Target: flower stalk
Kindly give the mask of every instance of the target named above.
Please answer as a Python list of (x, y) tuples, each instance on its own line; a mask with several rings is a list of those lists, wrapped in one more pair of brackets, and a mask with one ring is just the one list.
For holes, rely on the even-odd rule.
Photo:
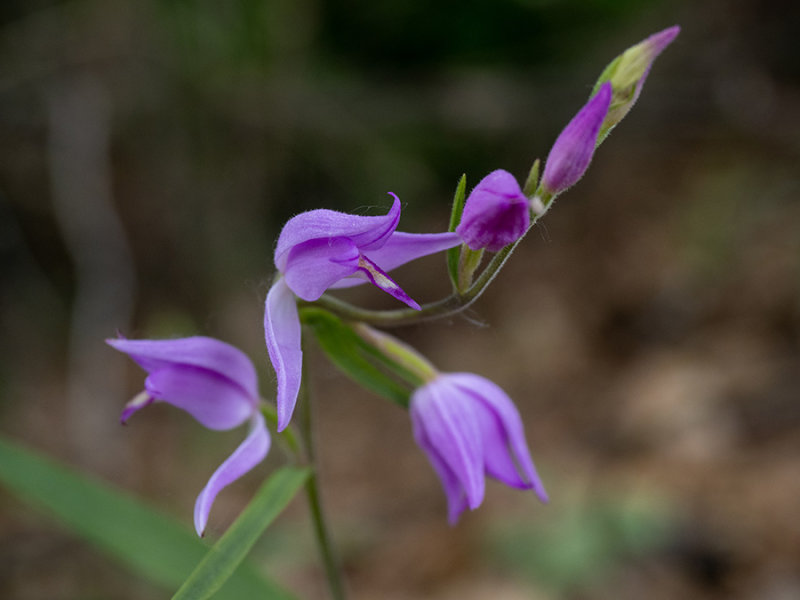
[(346, 600), (347, 597), (340, 565), (331, 537), (325, 516), (318, 484), (318, 470), (313, 423), (313, 409), (308, 384), (308, 378), (305, 373), (298, 394), (298, 398), (301, 408), (299, 416), (301, 435), (306, 457), (311, 473), (305, 484), (306, 494), (312, 521), (314, 533), (320, 555), (324, 568), (329, 589), (333, 600)]

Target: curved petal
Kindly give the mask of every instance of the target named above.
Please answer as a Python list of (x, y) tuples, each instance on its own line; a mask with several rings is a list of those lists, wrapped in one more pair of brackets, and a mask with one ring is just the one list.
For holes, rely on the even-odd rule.
[(441, 482), (447, 499), (448, 509), (448, 521), (452, 526), (457, 522), (461, 513), (468, 508), (465, 492), (454, 472), (450, 469), (428, 438), (418, 412), (412, 408), (410, 412), (413, 436), (419, 447), (424, 451)]
[(289, 220), (284, 226), (279, 236), (275, 253), (275, 264), (279, 271), (283, 271), (290, 251), (293, 247), (315, 239), (325, 239), (335, 237), (345, 237), (351, 240), (357, 247), (365, 250), (380, 247), (396, 228), (399, 221), (401, 209), (400, 200), (392, 193), (394, 199), (392, 207), (386, 215), (378, 216), (360, 216), (324, 209), (318, 209), (302, 213)]
[(120, 420), (121, 424), (125, 425), (131, 416), (143, 408), (153, 403), (156, 400), (145, 391), (143, 391), (126, 404), (120, 416)]
[(228, 379), (201, 368), (180, 365), (162, 368), (151, 373), (145, 380), (145, 390), (149, 396), (168, 403), (187, 412), (205, 427), (215, 430), (225, 430), (238, 426), (250, 416), (255, 408), (257, 399), (246, 395), (240, 387), (232, 384)]
[[(431, 234), (419, 234), (400, 232), (394, 232), (381, 248), (371, 250), (366, 253), (369, 259), (382, 270), (387, 272), (418, 258), (443, 251), (459, 245), (462, 241), (459, 235), (454, 232)], [(363, 279), (351, 277), (337, 282), (331, 288), (342, 288), (351, 287), (367, 282)]]
[(470, 509), (477, 508), (483, 500), (485, 485), (482, 444), (479, 425), (469, 405), (471, 399), (454, 386), (450, 385), (446, 378), (441, 377), (418, 389), (412, 396), (411, 403), (430, 443), (442, 460), (456, 476), (466, 495), (468, 505)]
[[(513, 402), (501, 388), (486, 378), (470, 373), (453, 373), (446, 375), (454, 385), (483, 405), (494, 416), (494, 428), (486, 422), (482, 423), (482, 431), (485, 436), (484, 449), (487, 469), (492, 476), (514, 487), (531, 487), (543, 502), (548, 502), (548, 496), (539, 477), (529, 451), (521, 418), (517, 409)], [(519, 470), (524, 477), (519, 477)], [(513, 474), (509, 467), (513, 467)]]
[(289, 423), (296, 403), (301, 380), (302, 362), (301, 337), (301, 328), (294, 295), (281, 277), (271, 288), (266, 299), (264, 324), (266, 343), (271, 362), (276, 372), (277, 384), (278, 431), (282, 431)]
[(107, 339), (106, 342), (114, 348), (127, 354), (144, 369), (149, 372), (176, 364), (198, 367), (214, 372), (241, 386), (248, 395), (258, 398), (257, 375), (250, 359), (236, 347), (216, 339), (202, 336), (168, 340), (145, 340)]
[(358, 269), (359, 251), (350, 239), (341, 237), (312, 240), (292, 248), (288, 255), (284, 272), (284, 277), (287, 285), (299, 297), (308, 301), (316, 300), (332, 285), (339, 280), (352, 274)]
[(416, 310), (420, 310), (419, 304), (410, 297), (406, 293), (396, 282), (377, 266), (364, 256), (362, 254), (358, 261), (358, 269), (365, 274), (369, 281), (382, 290)]
[(199, 536), (203, 537), (211, 507), (218, 493), (225, 487), (248, 472), (263, 460), (267, 454), (270, 446), (270, 437), (265, 425), (264, 419), (260, 412), (256, 411), (250, 422), (250, 429), (247, 437), (234, 452), (213, 474), (206, 485), (197, 498), (194, 511), (194, 523)]

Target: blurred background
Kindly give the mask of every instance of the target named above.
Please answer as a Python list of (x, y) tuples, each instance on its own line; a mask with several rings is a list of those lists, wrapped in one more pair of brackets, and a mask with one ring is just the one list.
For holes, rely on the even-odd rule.
[[(272, 245), (285, 219), (316, 206), (373, 215), (386, 211), (391, 190), (404, 202), (401, 230), (444, 231), (453, 191), (462, 172), (470, 188), (492, 169), (505, 168), (522, 179), (585, 100), (599, 72), (615, 55), (654, 32), (678, 23), (684, 31), (655, 64), (638, 104), (598, 151), (588, 175), (532, 231), (486, 295), (463, 318), (395, 331), (427, 354), (444, 371), (474, 371), (497, 381), (519, 403), (531, 448), (552, 500), (544, 507), (532, 495), (491, 483), (483, 506), (450, 529), (439, 481), (411, 438), (407, 413), (359, 389), (313, 351), (323, 490), (354, 598), (525, 599), (800, 598), (800, 213), (798, 163), (800, 152), (800, 7), (792, 1), (518, 0), (422, 2), (333, 0), (86, 0), (66, 2), (4, 0), (0, 16), (0, 432), (145, 498), (190, 526), (193, 501), (209, 475), (237, 444), (243, 432), (211, 433), (177, 410), (162, 405), (137, 414), (126, 429), (117, 425), (120, 409), (142, 386), (142, 372), (102, 342), (119, 331), (130, 337), (216, 336), (247, 351), (259, 368), (263, 395), (273, 397), (274, 381), (263, 344), (262, 306), (272, 275)], [(166, 596), (37, 511), (0, 490), (0, 597), (17, 599), (104, 598), (142, 600)], [(306, 598), (324, 598), (323, 581), (301, 496), (257, 545), (253, 557), (271, 575)], [(281, 457), (275, 450), (267, 462), (223, 493), (212, 511), (209, 538), (219, 537)], [(431, 301), (449, 292), (442, 258), (436, 257), (397, 271), (397, 280), (417, 301)], [(347, 297), (375, 308), (394, 306), (375, 289), (358, 289)]]

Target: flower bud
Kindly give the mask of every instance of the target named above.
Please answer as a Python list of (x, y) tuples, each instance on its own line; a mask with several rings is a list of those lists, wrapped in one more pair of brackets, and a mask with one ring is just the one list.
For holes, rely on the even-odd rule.
[(471, 250), (487, 249), (491, 252), (496, 252), (521, 238), (528, 229), (530, 222), (528, 199), (522, 192), (515, 178), (505, 170), (497, 170), (484, 177), (472, 191), (466, 201), (460, 223), (455, 230)]
[(612, 92), (610, 83), (605, 83), (599, 90), (575, 116), (557, 138), (547, 158), (541, 182), (541, 188), (546, 196), (555, 196), (575, 184), (583, 175), (588, 167), (594, 152), (599, 131), (610, 105)]
[(611, 106), (601, 128), (599, 136), (600, 142), (604, 139), (613, 127), (621, 121), (629, 111), (637, 100), (654, 61), (663, 50), (673, 41), (680, 31), (680, 26), (674, 26), (652, 35), (643, 41), (629, 48), (610, 63), (603, 72), (596, 83), (594, 91), (607, 82), (611, 83), (613, 92)]

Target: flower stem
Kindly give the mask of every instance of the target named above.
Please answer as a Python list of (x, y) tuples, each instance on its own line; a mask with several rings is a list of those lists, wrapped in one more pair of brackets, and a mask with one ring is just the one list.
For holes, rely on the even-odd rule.
[(409, 308), (376, 311), (361, 308), (325, 294), (313, 303), (347, 319), (382, 327), (393, 327), (414, 324), (427, 320), (451, 316), (465, 310), (477, 300), (496, 276), (522, 238), (496, 253), (487, 266), (464, 293), (455, 293), (443, 299), (421, 306), (420, 311)]
[(338, 559), (335, 552), (324, 514), (318, 484), (318, 467), (315, 450), (314, 433), (312, 423), (312, 414), (311, 399), (308, 387), (308, 374), (305, 367), (306, 361), (304, 361), (303, 368), (302, 381), (298, 396), (298, 401), (300, 405), (300, 426), (308, 463), (311, 468), (311, 474), (305, 485), (307, 498), (312, 519), (315, 537), (324, 567), (331, 595), (334, 600), (345, 600), (346, 596), (342, 574)]

